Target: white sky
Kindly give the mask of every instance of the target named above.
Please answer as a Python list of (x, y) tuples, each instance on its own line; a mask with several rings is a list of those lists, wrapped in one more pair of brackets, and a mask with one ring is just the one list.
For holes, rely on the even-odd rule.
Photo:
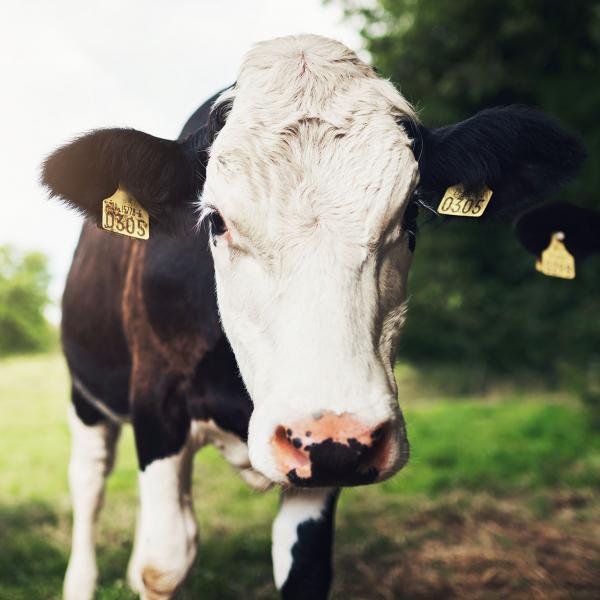
[(356, 27), (342, 20), (341, 9), (336, 5), (323, 6), (320, 0), (106, 0), (99, 2), (76, 0), (0, 0), (0, 72), (2, 87), (0, 98), (0, 174), (3, 192), (0, 196), (0, 244), (9, 243), (21, 249), (40, 249), (49, 256), (53, 280), (51, 295), (56, 301), (60, 296), (80, 227), (80, 218), (57, 203), (49, 201), (38, 183), (40, 163), (48, 153), (80, 132), (100, 127), (121, 126), (133, 127), (161, 137), (175, 138), (189, 115), (208, 97), (234, 80), (243, 55), (254, 42), (293, 33), (317, 33), (334, 37), (356, 50), (362, 49)]

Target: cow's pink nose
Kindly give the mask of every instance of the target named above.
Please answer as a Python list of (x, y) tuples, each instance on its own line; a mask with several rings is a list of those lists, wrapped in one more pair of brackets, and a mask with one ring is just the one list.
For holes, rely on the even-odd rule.
[[(405, 463), (408, 457), (408, 450), (403, 425), (400, 432), (390, 423), (381, 423), (375, 427), (367, 425), (348, 413), (337, 415), (326, 411), (317, 419), (300, 421), (287, 425), (280, 425), (276, 430), (271, 442), (274, 455), (279, 470), (287, 477), (290, 482), (298, 486), (346, 486), (368, 484), (379, 479), (391, 469), (396, 470)], [(402, 453), (401, 461), (397, 460)]]

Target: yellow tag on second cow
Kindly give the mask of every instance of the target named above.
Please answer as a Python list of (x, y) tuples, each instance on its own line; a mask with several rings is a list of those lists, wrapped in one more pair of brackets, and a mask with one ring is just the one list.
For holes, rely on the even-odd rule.
[(553, 233), (549, 246), (542, 252), (541, 259), (536, 262), (536, 270), (548, 276), (569, 279), (575, 279), (575, 259), (566, 248), (562, 241), (565, 236), (561, 233)]
[(103, 200), (102, 215), (102, 228), (115, 233), (139, 239), (145, 240), (149, 239), (149, 234), (150, 226), (148, 213), (133, 197), (120, 187), (113, 195)]
[(481, 217), (490, 201), (493, 193), (490, 189), (486, 187), (478, 194), (465, 194), (461, 185), (455, 185), (447, 189), (437, 209), (438, 213), (456, 217)]

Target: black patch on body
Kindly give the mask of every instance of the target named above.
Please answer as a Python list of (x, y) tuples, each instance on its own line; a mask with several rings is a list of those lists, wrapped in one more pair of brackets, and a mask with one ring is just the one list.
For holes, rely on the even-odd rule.
[[(131, 365), (131, 358), (124, 330), (121, 307), (126, 272), (122, 257), (128, 253), (128, 241), (123, 237), (100, 232), (90, 223), (85, 223), (76, 249), (63, 296), (61, 329), (62, 347), (70, 372), (91, 395), (118, 415), (126, 416), (129, 411), (129, 389)], [(72, 399), (76, 412), (85, 424), (92, 425), (107, 417), (96, 409), (87, 408), (91, 405), (80, 393), (73, 390)]]
[(323, 600), (327, 598), (329, 591), (333, 574), (332, 565), (332, 552), (334, 532), (334, 520), (336, 503), (339, 496), (339, 490), (335, 490), (327, 499), (320, 519), (309, 519), (299, 524), (297, 528), (297, 540), (291, 549), (292, 559), (292, 564), (288, 577), (281, 589), (281, 595), (284, 600)]
[(143, 270), (142, 289), (145, 306), (150, 324), (163, 343), (168, 344), (185, 335), (200, 336), (206, 345), (212, 348), (223, 335), (219, 321), (215, 290), (214, 268), (208, 245), (208, 236), (205, 229), (201, 229), (195, 235), (175, 236), (158, 233), (145, 242), (147, 249)]
[(253, 409), (253, 405), (240, 376), (234, 354), (226, 337), (223, 334), (214, 349), (205, 355), (196, 370), (188, 398), (189, 411), (193, 419), (207, 421), (211, 419), (222, 429), (236, 435), (245, 442), (247, 440), (249, 420)]
[[(71, 376), (79, 381), (88, 393), (98, 402), (106, 406), (111, 412), (124, 419), (129, 415), (129, 390), (130, 368), (128, 357), (124, 359), (122, 364), (108, 365), (88, 353), (86, 349), (69, 340), (63, 340), (63, 350), (65, 354)], [(72, 386), (72, 401), (77, 414), (86, 425), (92, 425), (107, 418), (105, 414), (100, 411), (78, 390)]]
[(328, 439), (323, 442), (312, 444), (308, 447), (311, 464), (311, 476), (307, 478), (298, 477), (295, 468), (286, 474), (291, 483), (301, 487), (323, 487), (332, 485), (349, 486), (365, 485), (374, 482), (378, 475), (378, 469), (371, 467), (364, 471), (360, 471), (360, 464), (366, 453), (373, 449), (353, 439), (349, 439), (347, 444), (342, 444)]
[(134, 409), (132, 413), (132, 420), (139, 466), (142, 471), (150, 464), (156, 460), (172, 456), (180, 452), (186, 441), (190, 427), (190, 418), (187, 405), (183, 382), (179, 377), (168, 374), (158, 376), (153, 384), (151, 392), (138, 401), (134, 400)]
[(106, 415), (99, 410), (82, 395), (81, 392), (71, 385), (71, 401), (78, 417), (86, 426), (93, 426), (106, 420)]

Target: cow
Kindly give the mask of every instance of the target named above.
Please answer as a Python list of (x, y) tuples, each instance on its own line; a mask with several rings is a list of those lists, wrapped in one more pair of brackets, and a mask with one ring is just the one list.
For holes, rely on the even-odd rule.
[[(53, 152), (43, 164), (42, 181), (51, 194), (87, 216), (67, 281), (63, 302), (62, 342), (72, 381), (69, 421), (73, 440), (69, 476), (73, 505), (72, 549), (64, 584), (65, 599), (90, 599), (97, 575), (94, 545), (94, 525), (122, 423), (133, 425), (139, 468), (140, 502), (133, 553), (128, 568), (128, 582), (144, 599), (169, 598), (180, 588), (196, 557), (197, 531), (192, 504), (191, 471), (194, 452), (213, 443), (249, 484), (259, 489), (281, 485), (281, 506), (271, 529), (274, 582), (284, 598), (326, 598), (330, 589), (334, 511), (340, 488), (379, 482), (394, 475), (408, 462), (409, 446), (393, 373), (397, 344), (406, 313), (407, 278), (415, 246), (417, 207), (435, 208), (446, 189), (459, 183), (467, 194), (488, 187), (494, 192), (482, 220), (511, 217), (540, 200), (575, 173), (584, 157), (580, 139), (537, 110), (516, 106), (487, 109), (461, 123), (433, 129), (422, 126), (409, 102), (391, 84), (340, 42), (309, 34), (260, 42), (245, 57), (235, 84), (199, 108), (175, 142), (130, 129), (106, 129), (89, 132)], [(99, 230), (103, 201), (119, 189), (127, 191), (149, 214), (150, 236), (146, 242)]]

